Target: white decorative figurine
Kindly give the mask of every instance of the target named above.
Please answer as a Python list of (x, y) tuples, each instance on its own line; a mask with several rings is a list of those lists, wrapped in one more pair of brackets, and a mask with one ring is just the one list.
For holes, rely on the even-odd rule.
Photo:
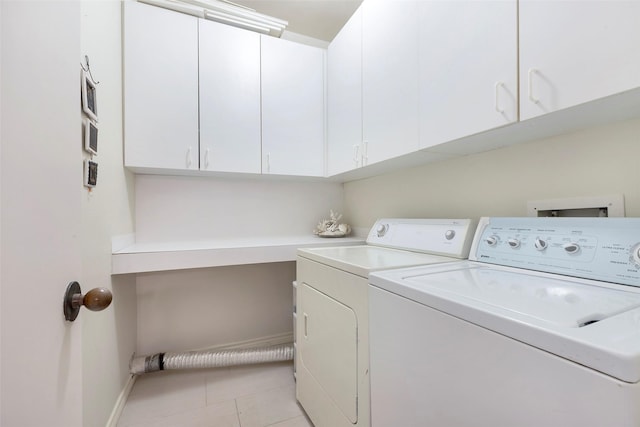
[(349, 235), (351, 231), (351, 227), (347, 224), (340, 224), (339, 221), (342, 216), (341, 214), (334, 213), (333, 210), (330, 210), (330, 219), (327, 219), (320, 221), (313, 232), (313, 233), (321, 237), (343, 237)]

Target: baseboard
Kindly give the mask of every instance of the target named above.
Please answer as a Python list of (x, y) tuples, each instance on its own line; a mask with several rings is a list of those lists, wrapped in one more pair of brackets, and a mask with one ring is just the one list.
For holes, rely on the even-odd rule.
[(134, 375), (130, 375), (126, 383), (117, 400), (109, 418), (106, 424), (106, 427), (116, 427), (123, 410), (134, 384), (137, 377)]
[(264, 337), (248, 340), (229, 343), (197, 349), (194, 351), (217, 350), (244, 349), (248, 348), (267, 347), (278, 345), (291, 343), (294, 341), (292, 332), (285, 333)]

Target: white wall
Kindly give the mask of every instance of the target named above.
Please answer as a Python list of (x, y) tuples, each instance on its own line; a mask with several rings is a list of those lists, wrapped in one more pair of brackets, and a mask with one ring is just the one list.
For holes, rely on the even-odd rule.
[(342, 185), (337, 183), (291, 180), (273, 180), (268, 177), (239, 179), (234, 178), (186, 177), (138, 175), (136, 179), (136, 241), (141, 242), (154, 242), (261, 236), (259, 237), (310, 234), (319, 220), (328, 217), (330, 208), (341, 212), (343, 204)]
[[(134, 225), (133, 203), (134, 193), (134, 176), (123, 168), (121, 41), (121, 3), (117, 0), (83, 0), (81, 4), (81, 57), (78, 62), (84, 62), (84, 55), (88, 55), (93, 76), (99, 83), (97, 87), (97, 103), (99, 124), (98, 155), (93, 158), (99, 163), (98, 184), (92, 192), (82, 189), (82, 283), (83, 292), (98, 286), (109, 288), (113, 294), (113, 301), (110, 307), (101, 312), (91, 313), (83, 309), (82, 315), (83, 355), (83, 427), (105, 426), (117, 398), (128, 380), (128, 364), (136, 344), (136, 300), (134, 276), (111, 276), (111, 236), (133, 233)], [(83, 152), (77, 156), (89, 157), (89, 153)]]
[[(184, 351), (264, 338), (292, 332), (292, 282), (295, 278), (295, 262), (276, 263), (142, 274), (137, 277), (138, 325), (138, 355), (164, 351)], [(156, 176), (138, 175), (136, 179), (136, 239), (141, 242), (208, 239), (258, 236), (262, 237), (310, 234), (320, 220), (328, 217), (330, 208), (341, 213), (343, 208), (342, 184), (310, 181), (274, 180), (270, 177), (238, 179)]]
[(137, 284), (138, 302), (138, 353), (146, 355), (158, 352), (191, 350), (292, 333), (292, 282), (295, 278), (295, 262), (285, 262), (260, 265), (234, 266), (158, 273), (139, 274)]
[(345, 184), (345, 210), (355, 226), (370, 226), (378, 217), (440, 217), (527, 216), (527, 201), (568, 197), (625, 194), (626, 216), (640, 216), (640, 192), (637, 187), (640, 180), (640, 118), (629, 121), (593, 128), (577, 132), (414, 168)]

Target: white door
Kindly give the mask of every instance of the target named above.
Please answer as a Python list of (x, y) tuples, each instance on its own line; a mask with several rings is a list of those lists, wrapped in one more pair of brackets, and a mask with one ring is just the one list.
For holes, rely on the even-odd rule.
[(82, 423), (82, 388), (81, 315), (75, 323), (65, 321), (62, 308), (63, 295), (68, 283), (81, 277), (81, 263), (79, 239), (82, 180), (80, 86), (80, 2), (63, 2), (1, 1), (0, 8), (1, 52), (0, 120), (1, 142), (0, 192), (1, 242), (0, 258), (1, 296), (1, 402), (0, 425), (10, 427), (80, 427)]
[(520, 108), (521, 120), (530, 118), (638, 87), (640, 83), (640, 4), (639, 0), (625, 1), (563, 1), (519, 0)]

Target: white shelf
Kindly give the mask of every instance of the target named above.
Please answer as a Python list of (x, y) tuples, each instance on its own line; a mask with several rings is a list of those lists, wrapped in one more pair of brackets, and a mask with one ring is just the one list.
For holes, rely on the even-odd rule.
[(112, 257), (112, 274), (125, 274), (236, 265), (292, 261), (296, 259), (297, 248), (327, 246), (340, 246), (364, 244), (365, 239), (361, 237), (327, 238), (322, 238), (312, 235), (304, 236), (272, 237), (244, 239), (176, 242), (152, 243), (136, 243), (113, 252)]

